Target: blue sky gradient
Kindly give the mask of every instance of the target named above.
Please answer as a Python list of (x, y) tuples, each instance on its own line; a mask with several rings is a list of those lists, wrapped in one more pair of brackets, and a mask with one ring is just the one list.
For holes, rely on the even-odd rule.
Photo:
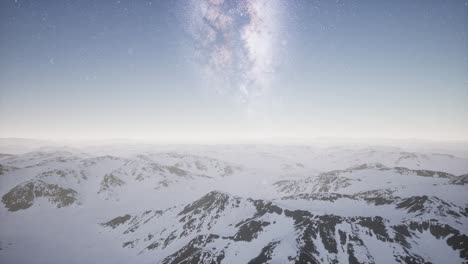
[[(262, 62), (271, 55), (274, 65), (263, 66), (269, 72), (246, 78), (253, 70), (240, 61), (247, 57), (245, 26), (256, 14), (246, 14), (241, 1), (226, 1), (216, 10), (237, 20), (229, 29), (230, 39), (223, 39), (229, 50), (229, 65), (207, 65), (218, 42), (200, 49), (200, 40), (190, 30), (199, 25), (193, 18), (198, 6), (208, 5), (209, 0), (171, 1), (19, 1), (0, 2), (0, 137), (61, 138), (91, 139), (110, 138), (131, 138), (161, 140), (231, 140), (277, 138), (352, 137), (412, 138), (446, 140), (455, 139), (468, 140), (468, 1), (308, 1), (304, 0), (282, 1), (271, 7), (270, 13), (259, 14), (261, 30), (267, 28), (268, 35), (250, 36), (261, 49), (265, 45), (275, 51), (264, 56), (256, 55), (254, 64)], [(263, 79), (268, 79), (258, 93), (253, 92)], [(207, 68), (217, 79), (207, 77)]]

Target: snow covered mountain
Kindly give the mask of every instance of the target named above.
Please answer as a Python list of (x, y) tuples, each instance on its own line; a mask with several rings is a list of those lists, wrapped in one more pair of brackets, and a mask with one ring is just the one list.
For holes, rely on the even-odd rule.
[(123, 146), (108, 147), (39, 147), (27, 153), (10, 152), (0, 154), (0, 263), (7, 263), (223, 263), (468, 263), (468, 159), (446, 152), (426, 150), (417, 151), (394, 147), (358, 146), (339, 147), (258, 145), (181, 146), (135, 145), (127, 152)]

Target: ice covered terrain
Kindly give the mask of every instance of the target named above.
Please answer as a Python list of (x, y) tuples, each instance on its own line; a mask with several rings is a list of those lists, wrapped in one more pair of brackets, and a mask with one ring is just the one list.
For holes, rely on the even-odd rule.
[(0, 263), (464, 263), (468, 262), (468, 157), (459, 150), (436, 148), (410, 148), (370, 145), (186, 145), (116, 144), (59, 145), (48, 142), (22, 142), (1, 140), (0, 145)]

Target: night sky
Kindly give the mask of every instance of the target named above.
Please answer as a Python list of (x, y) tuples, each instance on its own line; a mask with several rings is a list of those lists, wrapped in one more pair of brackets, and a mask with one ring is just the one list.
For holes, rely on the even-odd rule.
[(60, 139), (93, 139), (116, 138), (193, 141), (293, 138), (310, 139), (317, 137), (456, 139), (468, 140), (468, 0), (439, 1), (417, 0), (373, 1), (240, 0), (112, 1), (12, 1), (0, 1), (0, 137), (18, 137)]

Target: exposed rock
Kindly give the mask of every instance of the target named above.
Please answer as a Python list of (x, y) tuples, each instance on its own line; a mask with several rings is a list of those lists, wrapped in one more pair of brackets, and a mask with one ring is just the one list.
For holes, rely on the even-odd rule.
[(9, 211), (16, 211), (29, 208), (33, 205), (36, 198), (44, 197), (57, 206), (57, 208), (66, 207), (78, 201), (78, 194), (75, 190), (67, 188), (63, 188), (55, 184), (49, 184), (39, 180), (31, 180), (18, 185), (12, 189), (2, 197), (2, 201)]
[(163, 264), (174, 263), (186, 264), (193, 263), (212, 263), (214, 264), (219, 263), (223, 260), (224, 256), (224, 252), (222, 251), (219, 252), (215, 251), (203, 250), (208, 247), (208, 243), (209, 244), (220, 238), (220, 237), (216, 235), (211, 234), (209, 235), (200, 235), (191, 240), (188, 244), (173, 254), (165, 258), (162, 262)]
[(129, 220), (130, 220), (131, 216), (127, 214), (126, 215), (117, 217), (105, 223), (104, 223), (100, 225), (110, 227), (114, 229), (116, 228), (116, 227), (125, 223)]
[(115, 175), (111, 173), (112, 174), (106, 174), (103, 178), (100, 184), (100, 188), (98, 192), (98, 193), (102, 193), (108, 191), (113, 191), (111, 190), (115, 187), (119, 187), (125, 184), (125, 182)]
[(272, 254), (274, 250), (279, 243), (279, 241), (274, 241), (276, 242), (271, 242), (261, 250), (260, 254), (256, 257), (248, 262), (248, 264), (264, 264), (269, 263), (269, 262), (272, 258)]

